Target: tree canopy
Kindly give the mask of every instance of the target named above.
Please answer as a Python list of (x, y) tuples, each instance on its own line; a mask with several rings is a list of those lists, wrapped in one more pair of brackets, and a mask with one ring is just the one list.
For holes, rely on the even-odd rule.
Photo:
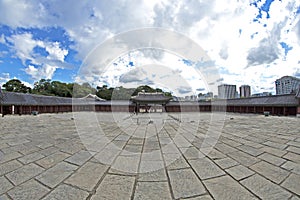
[(52, 81), (49, 79), (42, 79), (39, 81), (34, 83), (34, 87), (33, 88), (32, 93), (36, 94), (52, 96), (71, 97), (72, 97), (73, 87), (73, 83), (63, 83), (59, 81)]
[(147, 85), (143, 85), (136, 88), (125, 88), (121, 86), (115, 88), (105, 85), (94, 88), (88, 83), (79, 84), (77, 83), (66, 83), (58, 81), (52, 81), (49, 79), (42, 79), (34, 83), (33, 89), (24, 85), (20, 80), (16, 79), (12, 79), (2, 86), (5, 87), (6, 91), (13, 92), (31, 93), (35, 94), (52, 96), (69, 97), (83, 97), (89, 94), (95, 94), (99, 97), (103, 99), (110, 100), (114, 99), (115, 100), (128, 100), (132, 96), (136, 96), (140, 92), (147, 92), (151, 93), (158, 92), (163, 92), (167, 96), (172, 96), (171, 92), (165, 92), (159, 88), (153, 88)]
[(5, 87), (5, 90), (10, 92), (27, 93), (31, 93), (31, 88), (24, 85), (20, 80), (16, 79), (12, 79), (10, 80), (4, 84), (3, 83), (3, 87)]

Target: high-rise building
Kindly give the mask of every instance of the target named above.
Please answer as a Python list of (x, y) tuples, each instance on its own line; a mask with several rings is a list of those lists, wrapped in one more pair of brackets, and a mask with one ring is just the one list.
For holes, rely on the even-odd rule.
[(240, 93), (240, 98), (249, 97), (251, 96), (251, 87), (248, 85), (243, 85), (239, 87)]
[(236, 98), (236, 85), (223, 84), (218, 86), (218, 98), (223, 99), (231, 99)]
[(276, 89), (276, 93), (277, 95), (281, 94), (285, 94), (296, 93), (300, 86), (300, 79), (296, 78), (297, 77), (288, 76), (284, 76), (279, 79), (278, 78), (275, 82)]

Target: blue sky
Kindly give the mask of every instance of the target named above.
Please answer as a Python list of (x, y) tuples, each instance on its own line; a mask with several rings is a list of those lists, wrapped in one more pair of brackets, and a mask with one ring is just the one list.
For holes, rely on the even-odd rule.
[[(158, 27), (175, 31), (190, 38), (203, 48), (219, 72), (219, 77), (217, 82), (204, 84), (198, 81), (202, 78), (193, 75), (192, 71), (187, 70), (186, 66), (193, 67), (188, 60), (157, 51), (149, 54), (133, 52), (118, 57), (108, 73), (98, 77), (97, 81), (86, 73), (86, 80), (92, 80), (94, 85), (109, 84), (113, 86), (118, 85), (147, 83), (169, 89), (175, 87), (162, 86), (163, 79), (167, 79), (169, 73), (177, 73), (174, 77), (183, 77), (189, 84), (175, 86), (179, 95), (194, 94), (200, 91), (209, 91), (208, 85), (226, 83), (239, 85), (250, 84), (253, 92), (274, 92), (274, 81), (282, 76), (289, 75), (300, 78), (300, 2), (296, 0), (228, 0), (220, 1), (212, 0), (196, 1), (164, 0), (144, 1), (132, 0), (110, 1), (106, 0), (96, 1), (49, 1), (39, 0), (25, 1), (16, 1), (0, 0), (0, 85), (11, 79), (16, 77), (31, 87), (35, 81), (45, 78), (67, 82), (80, 81), (77, 77), (81, 65), (92, 50), (109, 38), (130, 30), (148, 27)], [(160, 64), (176, 66), (170, 70), (163, 70), (166, 74), (156, 75), (151, 68), (140, 66), (152, 64), (156, 65)]]

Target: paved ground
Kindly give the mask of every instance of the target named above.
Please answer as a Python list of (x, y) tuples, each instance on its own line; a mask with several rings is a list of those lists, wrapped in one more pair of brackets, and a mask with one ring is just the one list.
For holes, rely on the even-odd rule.
[(83, 113), (73, 116), (69, 114), (47, 114), (36, 116), (6, 116), (0, 119), (0, 199), (64, 199), (93, 199), (192, 199), (196, 200), (217, 199), (300, 199), (300, 118), (284, 117), (266, 117), (259, 115), (244, 115), (232, 114), (211, 116), (207, 113), (198, 115), (194, 114), (150, 115), (128, 116), (118, 115), (112, 116), (106, 113), (91, 114)]

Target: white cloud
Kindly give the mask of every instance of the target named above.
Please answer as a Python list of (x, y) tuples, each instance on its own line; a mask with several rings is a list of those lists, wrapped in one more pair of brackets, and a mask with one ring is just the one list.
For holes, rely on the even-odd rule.
[(34, 47), (43, 45), (43, 42), (34, 40), (32, 39), (32, 35), (29, 33), (23, 33), (25, 34), (15, 35), (12, 36), (6, 39), (12, 44), (12, 48), (15, 52), (16, 56), (22, 61), (23, 65), (25, 65), (26, 60), (32, 60), (33, 58), (33, 51)]
[[(245, 82), (250, 84), (263, 85), (267, 83), (269, 88), (272, 80), (284, 75), (281, 69), (285, 68), (284, 72), (292, 76), (299, 68), (300, 25), (299, 18), (294, 16), (296, 9), (300, 7), (300, 2), (295, 0), (279, 1), (273, 1), (269, 12), (270, 18), (266, 19), (266, 13), (262, 10), (262, 18), (257, 22), (252, 21), (258, 14), (258, 8), (249, 5), (249, 0), (231, 0), (217, 1), (205, 0), (201, 1), (195, 0), (183, 2), (179, 0), (171, 1), (140, 1), (136, 0), (129, 2), (125, 0), (117, 1), (100, 1), (96, 3), (89, 1), (80, 1), (75, 3), (71, 0), (47, 2), (42, 3), (36, 0), (28, 2), (15, 2), (13, 7), (10, 1), (0, 1), (0, 23), (13, 27), (35, 27), (39, 28), (55, 26), (62, 27), (74, 43), (72, 47), (78, 52), (78, 56), (82, 61), (88, 53), (107, 38), (119, 33), (141, 27), (161, 27), (177, 31), (190, 37), (200, 45), (215, 62), (217, 66), (225, 68), (228, 73), (222, 74), (225, 82), (238, 84)], [(51, 74), (63, 61), (68, 52), (58, 44), (41, 41), (33, 40), (29, 33), (11, 37), (18, 57), (23, 60), (32, 60), (33, 64), (40, 64), (42, 59), (33, 53), (32, 49), (36, 46), (45, 47), (49, 54), (46, 58), (52, 62), (56, 60), (55, 64), (51, 63), (51, 67), (34, 67), (42, 72)], [(283, 42), (293, 47), (286, 57), (278, 42)], [(193, 82), (193, 88), (200, 88), (199, 83)], [(117, 77), (127, 70), (118, 70)], [(29, 73), (34, 74), (34, 69), (26, 68)], [(265, 73), (274, 76), (273, 78), (265, 78)], [(264, 1), (258, 2), (259, 6), (266, 2)], [(1, 35), (1, 42), (6, 41)], [(172, 60), (168, 61), (173, 64)]]
[(119, 79), (120, 82), (125, 83), (137, 82), (141, 82), (147, 78), (147, 72), (142, 68), (136, 68), (132, 70), (125, 74), (122, 74)]
[(13, 2), (9, 0), (2, 0), (4, 1), (0, 1), (1, 14), (1, 18), (0, 23), (8, 25), (14, 28), (19, 27), (27, 27), (39, 24), (41, 24), (41, 16), (43, 16), (44, 15), (43, 10), (41, 5), (37, 0), (36, 2), (32, 1), (15, 1)]
[(0, 76), (0, 86), (1, 86), (6, 83), (6, 82), (10, 80), (10, 74), (8, 73), (1, 73)]
[(48, 60), (54, 60), (64, 62), (64, 57), (68, 54), (68, 50), (61, 48), (59, 42), (50, 42), (39, 40), (33, 39), (33, 37), (31, 33), (23, 33), (21, 34), (17, 34), (7, 38), (8, 42), (12, 43), (11, 44), (11, 48), (15, 51), (16, 56), (22, 60), (22, 61), (24, 65), (27, 60), (34, 62), (35, 64), (36, 62), (41, 55), (37, 54), (39, 53), (34, 52), (34, 48), (37, 47), (44, 48), (48, 54), (47, 57)]
[(0, 41), (0, 43), (5, 44), (6, 43), (5, 36), (4, 34), (1, 34)]
[(19, 78), (18, 77), (14, 77), (12, 78), (9, 73), (1, 73), (0, 76), (0, 86), (1, 86), (7, 82), (12, 79), (16, 79), (21, 80), (21, 81), (25, 86), (33, 88), (33, 84), (27, 82), (22, 80)]
[(48, 43), (45, 47), (46, 51), (50, 54), (46, 57), (50, 60), (57, 60), (63, 62), (64, 62), (64, 59), (67, 54), (68, 54), (68, 50), (60, 48), (59, 43), (60, 42), (55, 42), (53, 43)]
[[(93, 71), (99, 70), (97, 76), (92, 76), (95, 74), (89, 71), (79, 75), (82, 75), (76, 79), (81, 82), (90, 81), (99, 85), (108, 84), (114, 87), (121, 86), (131, 88), (146, 84), (156, 88), (157, 87), (162, 88), (167, 91), (172, 91), (176, 95), (182, 96), (195, 94), (195, 91), (200, 87), (205, 88), (207, 92), (209, 89), (206, 82), (211, 78), (202, 76), (201, 72), (195, 70), (193, 67), (185, 65), (181, 58), (169, 52), (165, 52), (162, 57), (149, 57), (142, 51), (136, 51), (125, 55), (114, 62), (105, 69), (98, 68)], [(127, 66), (128, 62), (133, 62), (135, 66)], [(117, 65), (113, 64), (117, 62)]]
[(42, 66), (37, 68), (31, 65), (28, 66), (24, 71), (31, 76), (34, 80), (38, 80), (42, 78), (49, 79), (51, 79), (54, 73), (57, 68), (57, 67), (45, 64)]
[[(54, 73), (57, 68), (64, 68), (68, 67), (64, 60), (68, 53), (68, 50), (61, 47), (59, 42), (51, 42), (34, 39), (31, 33), (23, 33), (21, 34), (17, 34), (10, 37), (6, 38), (8, 42), (5, 44), (8, 44), (14, 52), (16, 57), (18, 57), (22, 62), (25, 67), (27, 62), (31, 63), (29, 64), (24, 71), (31, 76), (34, 80), (38, 80), (42, 78), (47, 78), (51, 79)], [(35, 51), (36, 47), (42, 48), (46, 51), (48, 55), (42, 55)], [(38, 67), (34, 67), (34, 65)]]

